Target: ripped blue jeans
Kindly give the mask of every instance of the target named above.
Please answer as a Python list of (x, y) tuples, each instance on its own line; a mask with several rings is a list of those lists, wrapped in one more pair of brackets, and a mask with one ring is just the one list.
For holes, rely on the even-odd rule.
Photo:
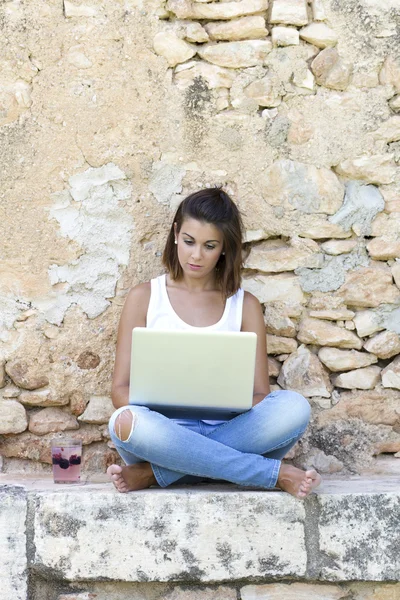
[[(111, 438), (118, 452), (127, 465), (149, 461), (158, 484), (163, 488), (180, 481), (185, 483), (207, 479), (223, 480), (245, 486), (251, 486), (269, 489), (276, 485), (282, 459), (303, 434), (310, 419), (310, 405), (304, 397), (293, 391), (281, 390), (272, 392), (253, 408), (222, 424), (212, 425), (194, 419), (173, 420), (143, 406), (129, 405), (121, 407), (115, 411), (110, 420), (109, 427)], [(115, 432), (115, 421), (119, 414), (127, 410), (132, 412), (132, 427), (128, 438), (123, 442)]]

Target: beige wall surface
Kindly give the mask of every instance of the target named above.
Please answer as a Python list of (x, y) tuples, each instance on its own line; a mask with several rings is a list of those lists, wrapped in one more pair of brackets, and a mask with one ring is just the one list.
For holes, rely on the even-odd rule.
[(110, 387), (118, 319), (129, 287), (162, 273), (160, 258), (168, 224), (177, 205), (189, 193), (204, 186), (223, 185), (240, 207), (246, 226), (244, 284), (264, 305), (273, 387), (300, 390), (312, 404), (313, 420), (307, 435), (289, 456), (297, 465), (313, 465), (324, 473), (362, 472), (375, 467), (381, 454), (400, 455), (400, 11), (398, 1), (356, 0), (245, 0), (232, 1), (148, 0), (11, 0), (0, 3), (0, 373), (0, 453), (4, 472), (44, 472), (50, 470), (49, 439), (63, 430), (83, 440), (85, 471), (102, 471), (117, 458), (106, 427), (111, 410)]

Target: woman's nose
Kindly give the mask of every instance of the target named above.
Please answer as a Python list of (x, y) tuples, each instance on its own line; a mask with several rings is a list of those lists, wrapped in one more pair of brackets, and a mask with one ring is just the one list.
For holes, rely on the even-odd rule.
[(201, 248), (198, 246), (193, 246), (192, 253), (193, 258), (200, 258), (201, 256)]

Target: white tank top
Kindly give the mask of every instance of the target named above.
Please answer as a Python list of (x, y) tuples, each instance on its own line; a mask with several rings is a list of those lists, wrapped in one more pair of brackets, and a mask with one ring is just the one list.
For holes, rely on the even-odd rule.
[[(151, 280), (151, 292), (146, 321), (146, 327), (152, 329), (190, 330), (199, 328), (188, 324), (177, 315), (172, 306), (167, 292), (166, 281), (166, 276), (165, 274)], [(241, 331), (244, 291), (241, 287), (233, 296), (227, 298), (223, 314), (220, 320), (215, 324), (200, 328), (211, 331)], [(206, 423), (217, 425), (225, 421), (208, 421), (207, 419)]]

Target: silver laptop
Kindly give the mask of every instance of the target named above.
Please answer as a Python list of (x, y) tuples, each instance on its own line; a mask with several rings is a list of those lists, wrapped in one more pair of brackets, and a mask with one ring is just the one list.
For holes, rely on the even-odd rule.
[(140, 328), (134, 328), (132, 334), (132, 344), (129, 399), (130, 404), (144, 405), (170, 417), (183, 418), (228, 419), (251, 408), (253, 395), (257, 335), (250, 332), (217, 332), (202, 330), (169, 331)]

